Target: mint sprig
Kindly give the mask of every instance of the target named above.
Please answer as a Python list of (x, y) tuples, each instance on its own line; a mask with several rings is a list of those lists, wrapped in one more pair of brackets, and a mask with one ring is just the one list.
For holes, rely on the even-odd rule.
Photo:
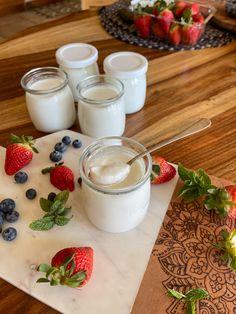
[(185, 294), (181, 293), (173, 289), (168, 289), (167, 294), (169, 296), (175, 298), (179, 300), (183, 299), (187, 302), (186, 313), (187, 314), (194, 314), (195, 312), (196, 302), (199, 300), (205, 299), (209, 297), (208, 292), (205, 290), (201, 288), (194, 288), (190, 290)]
[(178, 195), (182, 197), (185, 201), (189, 202), (193, 201), (199, 197), (199, 196), (208, 194), (208, 190), (210, 189), (214, 189), (216, 187), (211, 184), (211, 180), (210, 178), (203, 169), (199, 169), (196, 171), (190, 171), (180, 164), (178, 166), (178, 172), (179, 176), (182, 180), (184, 183), (183, 187), (179, 190)]
[(41, 218), (32, 222), (29, 226), (32, 230), (39, 231), (45, 231), (51, 229), (55, 224), (59, 226), (63, 226), (67, 224), (70, 220), (73, 217), (66, 217), (66, 215), (70, 212), (71, 208), (72, 207), (66, 207), (66, 203), (68, 200), (69, 196), (69, 192), (70, 191), (66, 190), (57, 194), (53, 202), (49, 200), (41, 197), (39, 202), (42, 209), (42, 210), (47, 213)]

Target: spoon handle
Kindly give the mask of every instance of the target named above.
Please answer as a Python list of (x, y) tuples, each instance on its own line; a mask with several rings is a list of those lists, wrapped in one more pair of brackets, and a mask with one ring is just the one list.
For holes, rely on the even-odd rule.
[(210, 120), (206, 118), (203, 118), (194, 123), (190, 126), (179, 133), (178, 133), (172, 137), (168, 138), (169, 139), (164, 140), (157, 144), (155, 144), (147, 148), (146, 151), (143, 152), (139, 154), (127, 162), (128, 165), (131, 165), (135, 160), (140, 158), (150, 153), (167, 145), (179, 140), (196, 133), (201, 131), (207, 128), (211, 125), (211, 120)]

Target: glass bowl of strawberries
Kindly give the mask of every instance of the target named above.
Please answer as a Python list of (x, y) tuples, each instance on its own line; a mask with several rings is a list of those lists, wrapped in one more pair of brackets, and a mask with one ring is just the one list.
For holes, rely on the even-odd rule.
[(179, 1), (175, 0), (170, 1), (168, 0), (132, 0), (131, 2), (130, 9), (133, 13), (134, 18), (133, 19), (138, 36), (145, 38), (157, 38), (162, 41), (175, 46), (181, 45), (182, 46), (193, 46), (197, 44), (204, 32), (206, 25), (216, 11), (214, 7), (210, 5), (197, 2), (184, 1), (180, 0)]

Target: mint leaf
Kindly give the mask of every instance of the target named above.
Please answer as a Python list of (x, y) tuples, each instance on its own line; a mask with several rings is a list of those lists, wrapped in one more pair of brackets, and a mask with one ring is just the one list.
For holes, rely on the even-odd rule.
[(62, 216), (57, 215), (55, 218), (55, 224), (60, 226), (64, 226), (65, 225), (69, 222), (71, 218), (69, 218)]
[(188, 301), (187, 304), (186, 310), (186, 314), (195, 314), (195, 302)]
[(209, 297), (208, 292), (206, 290), (199, 288), (194, 288), (187, 292), (185, 296), (186, 296), (186, 300), (189, 301), (195, 301), (207, 298)]
[(50, 211), (53, 213), (57, 213), (57, 212), (62, 210), (64, 209), (64, 205), (63, 202), (62, 202), (59, 200), (54, 200), (53, 204), (51, 206)]
[(51, 216), (47, 216), (49, 217), (43, 217), (42, 219), (36, 220), (31, 223), (30, 223), (29, 227), (33, 230), (38, 231), (43, 231), (48, 230), (52, 228), (54, 224), (54, 218)]
[(52, 202), (47, 199), (41, 197), (39, 201), (40, 202), (40, 206), (45, 212), (49, 212), (52, 204)]
[(185, 298), (185, 295), (173, 289), (168, 289), (167, 294), (168, 296), (173, 297), (177, 299), (180, 299)]
[(69, 198), (69, 191), (67, 190), (65, 190), (61, 192), (56, 195), (55, 200), (59, 200), (61, 202), (65, 205)]

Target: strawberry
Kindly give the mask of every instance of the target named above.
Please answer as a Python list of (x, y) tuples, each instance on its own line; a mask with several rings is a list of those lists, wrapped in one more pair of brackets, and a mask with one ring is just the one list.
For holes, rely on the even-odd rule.
[(183, 1), (180, 1), (176, 2), (176, 3), (174, 7), (174, 14), (176, 18), (180, 18), (182, 16), (183, 12), (188, 6), (189, 5), (185, 2)]
[(199, 14), (200, 10), (200, 7), (198, 3), (192, 3), (189, 7), (189, 8), (191, 11), (192, 16)]
[(71, 169), (63, 164), (64, 163), (58, 163), (60, 164), (56, 164), (55, 167), (48, 167), (44, 169), (42, 169), (42, 172), (43, 174), (50, 173), (50, 182), (57, 188), (62, 191), (67, 189), (72, 192), (74, 189), (75, 188), (74, 183), (74, 175)]
[(159, 15), (159, 22), (161, 26), (161, 27), (165, 34), (167, 34), (169, 30), (170, 26), (171, 23), (174, 18), (174, 14), (173, 13), (170, 9), (167, 8), (163, 10)]
[(200, 14), (197, 14), (192, 17), (193, 18), (193, 22), (201, 24), (201, 25), (204, 24), (205, 19), (203, 18), (205, 17)]
[(164, 183), (171, 180), (176, 174), (176, 169), (171, 165), (163, 158), (155, 155), (156, 156), (152, 156), (152, 163), (151, 182), (153, 184), (159, 184)]
[(149, 15), (137, 15), (134, 20), (134, 23), (138, 32), (141, 37), (146, 38), (150, 36), (151, 26), (151, 16)]
[(51, 265), (45, 264), (40, 264), (37, 271), (46, 272), (46, 278), (39, 278), (36, 282), (50, 282), (50, 285), (66, 285), (70, 287), (77, 288), (84, 286), (89, 280), (91, 276), (93, 268), (93, 249), (90, 247), (72, 247), (68, 248), (64, 248), (55, 254), (51, 261)]
[(162, 29), (159, 23), (158, 22), (154, 22), (156, 23), (153, 23), (152, 27), (152, 31), (155, 36), (161, 39), (165, 38), (165, 34)]
[(38, 153), (37, 149), (33, 146), (35, 142), (35, 141), (32, 136), (17, 136), (13, 134), (11, 134), (11, 139), (10, 137), (11, 144), (8, 145), (6, 149), (5, 162), (5, 170), (6, 174), (11, 175), (15, 174), (17, 172), (25, 166), (30, 163), (33, 157), (33, 152)]
[(184, 44), (191, 45), (195, 45), (197, 42), (200, 36), (201, 29), (198, 25), (194, 24), (187, 24), (183, 26), (182, 31), (182, 43)]
[(236, 219), (236, 185), (230, 185), (224, 187), (219, 188), (213, 187), (212, 188), (208, 190), (209, 195), (207, 195), (206, 200), (205, 198), (204, 204), (207, 209), (214, 209), (217, 213), (218, 214), (222, 216), (228, 216), (229, 218)]
[(181, 29), (180, 25), (176, 24), (177, 23), (172, 23), (170, 27), (169, 33), (168, 36), (170, 43), (174, 45), (179, 45), (179, 44), (181, 40)]

